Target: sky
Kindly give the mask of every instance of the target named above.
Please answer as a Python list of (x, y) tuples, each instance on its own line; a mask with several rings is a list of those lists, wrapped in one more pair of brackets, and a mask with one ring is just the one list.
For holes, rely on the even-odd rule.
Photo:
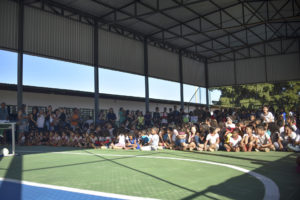
[[(27, 55), (25, 53), (23, 61), (23, 84), (26, 85), (44, 87), (94, 92), (94, 82), (93, 67), (40, 57)], [(127, 73), (103, 68), (99, 68), (99, 92), (104, 93), (113, 94), (142, 97), (145, 97), (145, 81), (144, 76)], [(150, 98), (173, 100), (180, 101), (180, 84), (175, 82), (149, 77), (149, 94)], [(14, 52), (0, 50), (0, 83), (4, 83), (17, 84), (17, 54)], [(206, 100), (205, 88), (200, 88), (195, 96), (194, 94), (199, 87), (184, 84), (184, 102), (195, 102), (199, 103), (199, 97), (201, 97), (201, 103), (205, 104)], [(211, 101), (218, 101), (222, 92), (218, 91), (213, 91), (210, 95)]]

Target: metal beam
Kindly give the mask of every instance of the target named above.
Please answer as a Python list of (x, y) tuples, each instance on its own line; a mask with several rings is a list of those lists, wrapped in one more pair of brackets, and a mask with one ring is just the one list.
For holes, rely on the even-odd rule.
[[(300, 38), (296, 36), (294, 37), (283, 38), (279, 38), (271, 39), (266, 41), (255, 43), (248, 45), (250, 46), (254, 48), (255, 48), (255, 46), (263, 44), (264, 45), (266, 43), (277, 41), (285, 40), (290, 39), (295, 39)], [(221, 54), (221, 56), (235, 52), (245, 49), (250, 49), (247, 47), (240, 47), (242, 48), (238, 48), (233, 51), (227, 51)], [(211, 60), (219, 56), (212, 56), (207, 58), (210, 60)], [(260, 57), (261, 57), (265, 56), (263, 55), (260, 56)], [(250, 58), (251, 56), (250, 57), (246, 57), (246, 58)], [(282, 54), (281, 52), (279, 55)], [(259, 56), (257, 56), (255, 57), (259, 57)], [(270, 46), (269, 44), (268, 46)]]
[[(181, 5), (188, 10), (196, 15), (197, 15), (208, 22), (209, 23), (216, 27), (217, 29), (221, 29), (227, 34), (232, 35), (230, 36), (234, 38), (241, 43), (246, 46), (248, 46), (249, 45), (242, 40), (230, 32), (225, 29), (222, 29), (222, 27), (219, 25), (213, 22), (206, 17), (205, 17), (197, 12), (193, 9), (189, 7), (187, 7), (183, 5), (179, 2), (176, 0), (174, 0), (172, 1), (180, 5)], [(215, 40), (217, 42), (228, 48), (232, 51), (234, 51), (235, 50), (231, 47), (226, 45), (226, 44), (219, 42), (221, 41)], [(209, 1), (214, 5), (217, 6), (220, 11), (221, 8), (216, 5), (213, 1)], [(247, 57), (246, 56), (240, 53), (240, 52), (236, 52), (238, 53), (245, 57)], [(199, 42), (197, 45), (197, 43), (191, 46), (199, 45)], [(256, 51), (258, 50), (254, 49), (252, 50)], [(216, 54), (220, 55), (219, 53)], [(211, 39), (210, 36), (209, 38)], [(213, 52), (213, 47), (212, 50)], [(207, 37), (207, 34), (206, 35)]]
[(183, 74), (182, 59), (182, 54), (180, 50), (179, 55), (179, 72), (180, 88), (180, 95), (181, 109), (184, 109), (184, 96), (183, 81)]
[(144, 68), (145, 84), (145, 107), (146, 112), (149, 112), (149, 84), (148, 80), (149, 82), (148, 73), (148, 49), (147, 38), (145, 38), (144, 41)]
[[(252, 14), (251, 18), (254, 16), (260, 18), (261, 22), (258, 23), (248, 24), (248, 22), (250, 19), (246, 22), (244, 24), (245, 18), (245, 13), (243, 12), (243, 23), (242, 23), (237, 19), (234, 17), (223, 8), (217, 5), (214, 1), (210, 0), (211, 3), (219, 8), (219, 12), (221, 12), (222, 9), (223, 11), (223, 12), (227, 14), (234, 20), (239, 23), (239, 26), (235, 27), (235, 28), (239, 27), (243, 27), (243, 29), (233, 32), (226, 32), (226, 29), (228, 28), (221, 28), (217, 26), (209, 20), (205, 19), (205, 15), (201, 16), (203, 17), (203, 19), (217, 27), (216, 31), (217, 30), (223, 30), (227, 33), (226, 34), (213, 38), (212, 40), (216, 40), (223, 37), (227, 37), (227, 36), (229, 33), (232, 37), (236, 33), (243, 31), (249, 27), (247, 26), (252, 26), (252, 28), (253, 28), (262, 24), (266, 24), (267, 25), (269, 29), (273, 31), (273, 34), (275, 34), (279, 31), (274, 30), (273, 26), (269, 23), (275, 23), (279, 21), (275, 20), (272, 21), (270, 20), (265, 20), (265, 19), (259, 16), (258, 17), (259, 13), (256, 13), (251, 10), (254, 8), (250, 8), (247, 6), (251, 6), (248, 1), (248, 4), (243, 3), (245, 2), (239, 1), (239, 2), (242, 6), (243, 10), (242, 11), (244, 11), (244, 7), (248, 9), (251, 13)], [(183, 49), (189, 48), (196, 45), (205, 43), (211, 41), (209, 40), (207, 40), (205, 41), (184, 47)], [(289, 23), (289, 21), (287, 21), (281, 14), (281, 16), (285, 23)], [(257, 34), (253, 32), (254, 35), (258, 36)], [(192, 11), (191, 7), (190, 9), (189, 7), (188, 9)], [(264, 3), (265, 2), (262, 2), (262, 6)], [(280, 37), (280, 35), (276, 35), (279, 37)], [(250, 47), (249, 43), (245, 43), (249, 45)], [(259, 10), (261, 7), (258, 8), (258, 9)], [(175, 0), (173, 1), (177, 2)], [(263, 39), (261, 38), (260, 38), (261, 40)]]
[(209, 84), (209, 79), (208, 70), (208, 66), (207, 59), (204, 63), (205, 67), (205, 81), (206, 95), (206, 107), (209, 108), (209, 98), (208, 94)]
[[(299, 60), (299, 64), (300, 62), (300, 37), (298, 40), (298, 50)], [(300, 68), (300, 64), (298, 67)]]
[[(183, 47), (177, 45), (169, 42), (172, 37), (157, 38), (149, 36), (142, 32), (114, 23), (119, 22), (118, 18), (115, 20), (107, 20), (105, 12), (101, 17), (93, 15), (87, 13), (55, 1), (49, 0), (33, 0), (31, 1), (26, 1), (26, 5), (44, 10), (65, 17), (85, 23), (89, 23), (96, 19), (99, 24), (102, 28), (143, 42), (144, 37), (148, 38), (148, 43), (171, 51), (177, 53), (181, 50), (183, 55), (202, 62), (207, 58), (209, 62), (218, 60), (214, 59), (224, 57), (224, 60), (232, 60), (232, 55), (227, 53), (236, 52), (237, 56), (244, 58), (249, 58), (249, 54), (245, 56), (243, 52), (239, 52), (240, 48), (223, 42), (222, 38), (229, 36), (238, 40), (243, 46), (249, 50), (250, 48), (262, 56), (263, 56), (249, 41), (239, 40), (234, 37), (235, 33), (241, 32), (246, 30), (246, 36), (248, 31), (258, 38), (259, 40), (264, 41), (265, 39), (259, 36), (254, 28), (264, 23), (273, 33), (269, 41), (281, 35), (281, 29), (273, 27), (270, 23), (284, 23), (293, 30), (291, 23), (296, 23), (299, 16), (299, 6), (297, 1), (287, 1), (282, 7), (274, 6), (273, 2), (268, 2), (275, 11), (275, 15), (270, 16), (268, 20), (259, 13), (253, 12), (262, 8), (261, 6), (255, 9), (250, 2), (240, 0), (224, 7), (220, 6), (213, 10), (201, 15), (194, 10), (192, 5), (202, 2), (198, 1), (185, 2), (177, 0), (173, 0), (176, 4), (163, 8), (159, 6), (159, 0), (156, 1), (157, 6), (152, 6), (144, 1), (132, 0), (125, 5), (120, 7), (112, 6), (102, 1), (92, 0), (109, 9), (110, 15), (117, 13), (123, 14), (121, 20), (135, 19), (158, 29), (162, 33), (170, 33), (167, 35), (174, 35), (174, 38), (180, 38), (190, 43), (197, 48), (194, 49), (187, 49), (190, 45)], [(245, 19), (245, 10), (242, 15), (244, 22), (240, 22), (237, 27), (224, 27), (206, 17), (214, 13), (219, 14), (220, 22), (225, 22), (221, 12), (230, 16), (234, 20), (238, 22), (236, 17), (231, 15), (227, 9), (241, 4), (243, 10), (247, 9), (251, 13), (252, 17)], [(156, 13), (159, 13), (177, 23), (169, 27), (163, 27), (145, 18), (145, 16), (150, 16)], [(193, 12), (197, 16), (187, 20), (181, 20), (165, 11), (184, 7), (190, 12)], [(201, 29), (201, 24), (204, 20), (213, 25), (218, 30), (223, 30), (224, 34), (213, 37), (206, 31)], [(186, 27), (194, 31), (193, 33), (181, 34), (173, 31), (172, 27), (177, 27), (175, 26)], [(222, 47), (228, 48), (227, 52), (221, 51), (213, 47), (201, 46), (205, 43), (213, 41), (214, 44), (218, 43)], [(289, 3), (293, 6), (293, 13), (292, 17), (287, 17), (280, 12), (290, 5), (286, 5)], [(188, 37), (194, 34), (200, 34), (206, 39), (198, 43)], [(213, 54), (206, 56), (201, 56), (202, 51), (196, 51), (199, 45)], [(149, 12), (139, 14), (138, 4), (145, 6), (150, 9)], [(190, 26), (189, 22), (199, 19), (200, 31), (196, 28)], [(247, 24), (253, 17), (257, 17), (259, 20), (258, 24)], [(229, 32), (227, 28), (237, 28), (239, 26), (243, 29), (239, 30), (233, 30)], [(134, 12), (127, 9), (135, 6)], [(40, 4), (31, 4), (31, 2), (41, 2)], [(45, 5), (52, 7), (54, 10), (45, 7)], [(210, 0), (211, 3), (217, 5), (215, 1)], [(123, 17), (126, 14), (129, 18), (127, 19)], [(294, 22), (289, 20), (295, 18)], [(272, 45), (267, 44), (271, 49)], [(76, 16), (71, 14), (76, 12)], [(283, 22), (279, 21), (283, 18)], [(69, 11), (64, 13), (64, 10)]]
[[(144, 19), (139, 17), (136, 17), (137, 20), (141, 22), (151, 26), (157, 29), (165, 31), (163, 27), (155, 24)], [(166, 32), (172, 35), (174, 35), (188, 42), (193, 44), (194, 42), (193, 40), (186, 38), (182, 37), (181, 35), (174, 32), (175, 31), (166, 30)], [(91, 0), (94, 2), (98, 4), (106, 7), (112, 9), (114, 9), (114, 7), (108, 4), (98, 0)], [(134, 17), (134, 15), (126, 11), (122, 10), (119, 11), (119, 12), (128, 16)], [(152, 7), (147, 4), (143, 3), (144, 2), (139, 1), (140, 4), (152, 10), (154, 10), (156, 9)], [(180, 22), (175, 18), (162, 12), (160, 12), (160, 13), (169, 18), (175, 21)], [(219, 53), (215, 51), (212, 48), (212, 50), (214, 53), (219, 54)], [(194, 28), (188, 25), (185, 26), (187, 26), (193, 30)], [(205, 46), (201, 46), (203, 48), (208, 49), (210, 49)], [(225, 45), (218, 41), (215, 42), (217, 42), (225, 46)], [(206, 57), (199, 55), (205, 59)], [(178, 47), (179, 49), (181, 48), (179, 47)], [(201, 34), (200, 31), (199, 33)], [(208, 35), (207, 37), (209, 37)]]
[(233, 54), (234, 59), (233, 57), (234, 61), (233, 59), (234, 69), (234, 84), (237, 85), (237, 78), (236, 65), (236, 56), (234, 51)]
[(98, 51), (99, 47), (98, 42), (98, 24), (96, 20), (95, 19), (94, 30), (94, 66), (94, 123), (96, 124), (98, 120), (99, 116), (99, 81), (98, 64)]
[[(146, 34), (122, 25), (118, 24), (114, 24), (111, 22), (99, 17), (83, 11), (71, 7), (55, 1), (49, 0), (39, 0), (40, 4), (28, 4), (28, 6), (40, 9), (46, 12), (50, 12), (54, 14), (74, 20), (89, 24), (91, 24), (86, 22), (89, 21), (98, 20), (99, 28), (122, 35), (129, 38), (137, 40), (143, 42), (143, 38), (146, 37)], [(156, 46), (166, 49), (175, 53), (178, 53), (181, 47), (172, 44), (168, 42), (163, 42), (156, 38), (152, 37), (148, 37), (148, 43), (152, 42)], [(202, 61), (206, 58), (202, 57), (194, 52), (189, 50), (184, 50), (183, 53), (186, 56), (190, 58)], [(59, 14), (56, 13), (46, 6), (56, 7), (62, 9), (66, 11)], [(108, 4), (105, 4), (99, 1), (93, 1), (97, 3), (110, 9), (116, 9)], [(131, 17), (135, 18), (135, 15), (130, 15), (126, 12), (122, 10), (122, 13)], [(186, 4), (190, 5), (189, 3)], [(19, 1), (15, 0), (13, 1)]]
[(266, 44), (264, 44), (264, 55), (265, 53), (264, 58), (264, 62), (265, 76), (265, 81), (267, 84), (268, 80), (267, 65), (266, 48)]
[[(181, 25), (181, 24), (185, 24), (193, 21), (198, 19), (200, 24), (202, 23), (201, 21), (202, 17), (197, 16), (195, 17), (194, 17), (190, 19), (183, 21), (180, 23), (178, 23), (174, 25), (168, 26), (170, 27), (165, 28), (165, 30), (169, 30)], [(217, 9), (203, 15), (205, 17), (218, 12), (222, 11), (222, 10), (230, 8), (235, 6), (239, 4), (239, 3), (234, 2), (236, 3), (234, 3), (228, 6), (222, 8), (221, 10)], [(162, 30), (154, 32), (153, 32), (148, 35), (150, 36), (160, 33)], [(182, 2), (180, 3), (182, 4), (177, 4), (178, 7), (181, 7), (182, 5), (186, 6), (188, 5)], [(165, 11), (163, 8), (161, 11)], [(202, 30), (201, 31), (202, 33)]]
[(18, 110), (20, 110), (23, 102), (23, 39), (24, 21), (24, 5), (23, 0), (19, 0), (18, 5), (19, 5), (18, 16), (18, 59), (17, 78), (17, 102)]
[[(144, 17), (156, 14), (160, 12), (163, 12), (172, 10), (177, 9), (181, 7), (180, 5), (174, 5), (169, 7), (161, 8), (159, 6), (160, 3), (158, 2), (161, 0), (157, 0), (155, 10), (147, 12), (140, 14), (134, 14), (134, 16), (124, 17), (121, 18), (123, 19), (119, 19), (115, 21), (116, 23), (125, 21), (129, 20), (134, 19), (137, 17)], [(132, 4), (136, 4), (136, 3), (141, 0), (135, 0), (132, 2), (115, 9), (111, 11), (106, 13), (99, 17), (100, 19), (104, 19), (110, 15), (114, 14), (116, 12), (120, 12), (120, 10), (124, 9), (132, 5)], [(202, 3), (198, 1), (192, 1), (190, 2), (183, 2), (183, 4), (187, 6), (191, 6), (195, 4)], [(211, 14), (215, 12), (219, 12), (216, 10), (213, 11), (206, 14), (207, 15)], [(189, 20), (188, 22), (194, 20), (196, 19), (191, 19), (193, 20)], [(227, 7), (232, 7), (233, 5), (231, 5)], [(150, 35), (147, 35), (148, 39), (150, 36)], [(235, 5), (239, 3), (235, 3), (234, 5)], [(167, 28), (169, 29), (173, 28), (171, 27), (172, 28)], [(137, 11), (136, 13), (138, 13)], [(161, 32), (160, 30), (159, 32)], [(152, 35), (154, 34), (150, 34)]]
[[(181, 33), (179, 34), (178, 34), (175, 32), (168, 30), (164, 30), (166, 29), (162, 27), (145, 20), (138, 18), (137, 19), (145, 23), (155, 27), (163, 31), (162, 32), (162, 33), (166, 32), (179, 38), (183, 38), (182, 39), (191, 43), (194, 44), (194, 41), (190, 39), (183, 36), (182, 34), (182, 26), (183, 24), (190, 29), (201, 35), (203, 35), (208, 38), (211, 39), (213, 38), (204, 32), (201, 32), (188, 24), (185, 24), (181, 21), (174, 17), (170, 15), (165, 13), (166, 12), (159, 11), (160, 14), (180, 24), (179, 26), (180, 26)], [(201, 44), (197, 46), (199, 46), (206, 49), (210, 49), (214, 53), (219, 55), (219, 52), (215, 51), (213, 48), (209, 48), (204, 45)], [(140, 4), (152, 10), (154, 10), (156, 9), (143, 2), (139, 1)], [(216, 40), (215, 42), (216, 42), (225, 47), (230, 48), (224, 43)], [(179, 6), (181, 6), (183, 5), (175, 1)], [(199, 54), (199, 56), (205, 57)], [(128, 13), (123, 13), (126, 14)]]

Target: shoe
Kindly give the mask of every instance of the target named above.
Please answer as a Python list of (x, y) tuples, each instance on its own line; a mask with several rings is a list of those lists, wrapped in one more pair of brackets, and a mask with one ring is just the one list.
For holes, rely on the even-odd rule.
[(259, 152), (259, 150), (257, 149), (254, 150), (257, 152)]
[(265, 152), (269, 152), (271, 150), (269, 148), (265, 148), (264, 150)]
[(272, 151), (276, 151), (276, 148), (274, 147), (271, 148)]

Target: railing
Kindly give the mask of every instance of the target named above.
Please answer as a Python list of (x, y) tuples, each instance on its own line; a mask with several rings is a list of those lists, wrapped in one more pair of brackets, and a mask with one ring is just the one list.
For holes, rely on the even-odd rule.
[(196, 98), (197, 93), (199, 92), (199, 103), (201, 103), (201, 90), (200, 89), (202, 88), (198, 87), (197, 89), (193, 94), (188, 103), (188, 112), (190, 112), (190, 105), (194, 97)]

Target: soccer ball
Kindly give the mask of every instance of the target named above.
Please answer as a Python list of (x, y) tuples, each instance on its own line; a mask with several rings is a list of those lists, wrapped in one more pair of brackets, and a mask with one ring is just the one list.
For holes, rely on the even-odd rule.
[(3, 156), (8, 156), (9, 154), (9, 150), (7, 148), (3, 148), (2, 153)]

